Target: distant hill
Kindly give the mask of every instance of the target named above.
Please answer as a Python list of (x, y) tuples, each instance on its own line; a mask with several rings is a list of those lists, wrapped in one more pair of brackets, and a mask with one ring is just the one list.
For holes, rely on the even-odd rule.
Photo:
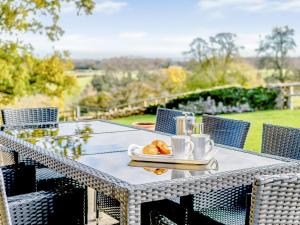
[[(263, 69), (261, 64), (260, 63), (259, 57), (244, 57), (244, 60), (251, 65), (258, 69)], [(292, 57), (290, 58), (289, 59), (290, 62), (295, 68), (300, 69), (300, 57)]]
[(185, 63), (181, 61), (176, 61), (171, 59), (163, 58), (147, 58), (125, 57), (116, 57), (114, 58), (110, 58), (101, 60), (87, 59), (75, 59), (73, 60), (75, 67), (74, 69), (79, 70), (87, 70), (85, 69), (94, 70), (124, 70), (122, 69), (131, 70), (153, 70), (167, 67), (171, 65), (182, 65)]
[[(155, 70), (161, 68), (165, 68), (171, 65), (177, 65), (185, 67), (186, 63), (185, 61), (181, 61), (165, 58), (151, 58), (129, 57), (115, 57), (113, 58), (109, 58), (100, 60), (90, 59), (75, 59), (73, 60), (75, 67), (74, 69), (79, 70)], [(244, 60), (254, 67), (258, 69), (262, 69), (262, 65), (260, 63), (259, 57), (244, 57)], [(300, 57), (289, 58), (291, 64), (296, 68), (300, 69)]]

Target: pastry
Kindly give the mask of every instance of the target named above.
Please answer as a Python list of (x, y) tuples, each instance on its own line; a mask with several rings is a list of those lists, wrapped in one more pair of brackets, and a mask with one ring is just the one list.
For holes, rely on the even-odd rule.
[(151, 172), (157, 175), (160, 175), (165, 173), (169, 170), (162, 168), (154, 168), (144, 167), (145, 170), (149, 172)]
[(160, 154), (170, 154), (171, 152), (171, 151), (168, 147), (168, 146), (164, 141), (158, 140), (154, 140), (153, 142), (152, 140), (152, 145), (155, 145), (158, 149)]
[(159, 154), (159, 150), (158, 149), (155, 145), (151, 144), (147, 145), (143, 148), (143, 153), (146, 154), (151, 155), (155, 155)]
[(154, 172), (155, 174), (160, 175), (165, 173), (169, 170), (162, 168), (157, 168)]

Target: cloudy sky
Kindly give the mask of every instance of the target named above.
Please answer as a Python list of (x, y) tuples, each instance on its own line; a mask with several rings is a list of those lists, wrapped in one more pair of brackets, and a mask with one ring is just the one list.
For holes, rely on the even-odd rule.
[[(130, 56), (163, 57), (180, 58), (194, 37), (201, 37), (206, 38), (219, 32), (232, 32), (238, 34), (238, 43), (245, 47), (242, 54), (246, 56), (255, 55), (254, 49), (257, 47), (259, 39), (269, 32), (275, 26), (288, 25), (296, 30), (295, 39), (300, 46), (300, 0), (96, 0), (96, 7), (92, 16), (77, 16), (74, 7), (70, 5), (65, 5), (62, 10), (61, 25), (65, 30), (65, 34), (59, 42), (51, 43), (45, 38), (33, 35), (22, 36), (26, 40), (33, 44), (38, 54), (43, 55), (49, 53), (54, 49), (61, 50), (69, 50), (74, 58), (100, 58), (125, 55)], [(299, 46), (293, 54), (300, 55)]]

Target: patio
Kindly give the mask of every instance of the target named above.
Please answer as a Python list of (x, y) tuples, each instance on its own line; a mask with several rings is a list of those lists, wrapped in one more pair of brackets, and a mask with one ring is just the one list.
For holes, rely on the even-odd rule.
[[(183, 118), (184, 112), (158, 108), (155, 131), (147, 130), (100, 120), (69, 122), (59, 122), (57, 108), (2, 110), (3, 126), (0, 135), (2, 172), (1, 185), (1, 219), (7, 224), (98, 224), (185, 224), (243, 224), (247, 221), (251, 224), (273, 223), (277, 224), (298, 223), (298, 217), (284, 217), (294, 208), (288, 207), (298, 203), (296, 198), (292, 200), (288, 196), (297, 191), (298, 175), (284, 175), (299, 172), (298, 152), (300, 131), (296, 129), (265, 124), (263, 129), (262, 154), (243, 150), (250, 124), (246, 121), (235, 120), (205, 115), (201, 118), (204, 131), (215, 143), (213, 156), (199, 164), (178, 164), (149, 161), (135, 161), (139, 156), (127, 151), (133, 143), (142, 147), (154, 140), (160, 140), (173, 147), (173, 154), (175, 154), (174, 135), (178, 134), (178, 125), (173, 117)], [(191, 139), (203, 136), (191, 133)], [(265, 211), (270, 207), (276, 207), (274, 211)], [(30, 200), (29, 196), (36, 196)]]

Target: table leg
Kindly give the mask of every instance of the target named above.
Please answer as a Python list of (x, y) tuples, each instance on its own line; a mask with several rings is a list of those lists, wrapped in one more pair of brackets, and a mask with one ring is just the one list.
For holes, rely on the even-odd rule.
[(19, 153), (15, 151), (13, 151), (13, 155), (14, 161), (16, 164), (19, 163)]
[(87, 215), (86, 220), (88, 225), (88, 222), (95, 221), (96, 218), (95, 213), (96, 198), (95, 195), (96, 191), (93, 189), (88, 187), (87, 190), (87, 210), (86, 217)]
[(137, 204), (133, 202), (135, 201), (130, 201), (126, 204), (127, 203), (121, 203), (120, 208), (120, 225), (140, 225), (141, 223), (141, 204)]
[(180, 205), (186, 210), (185, 215), (186, 213), (186, 219), (185, 224), (191, 224), (193, 223), (192, 218), (194, 214), (193, 203), (193, 196), (191, 195), (187, 196), (180, 197)]

